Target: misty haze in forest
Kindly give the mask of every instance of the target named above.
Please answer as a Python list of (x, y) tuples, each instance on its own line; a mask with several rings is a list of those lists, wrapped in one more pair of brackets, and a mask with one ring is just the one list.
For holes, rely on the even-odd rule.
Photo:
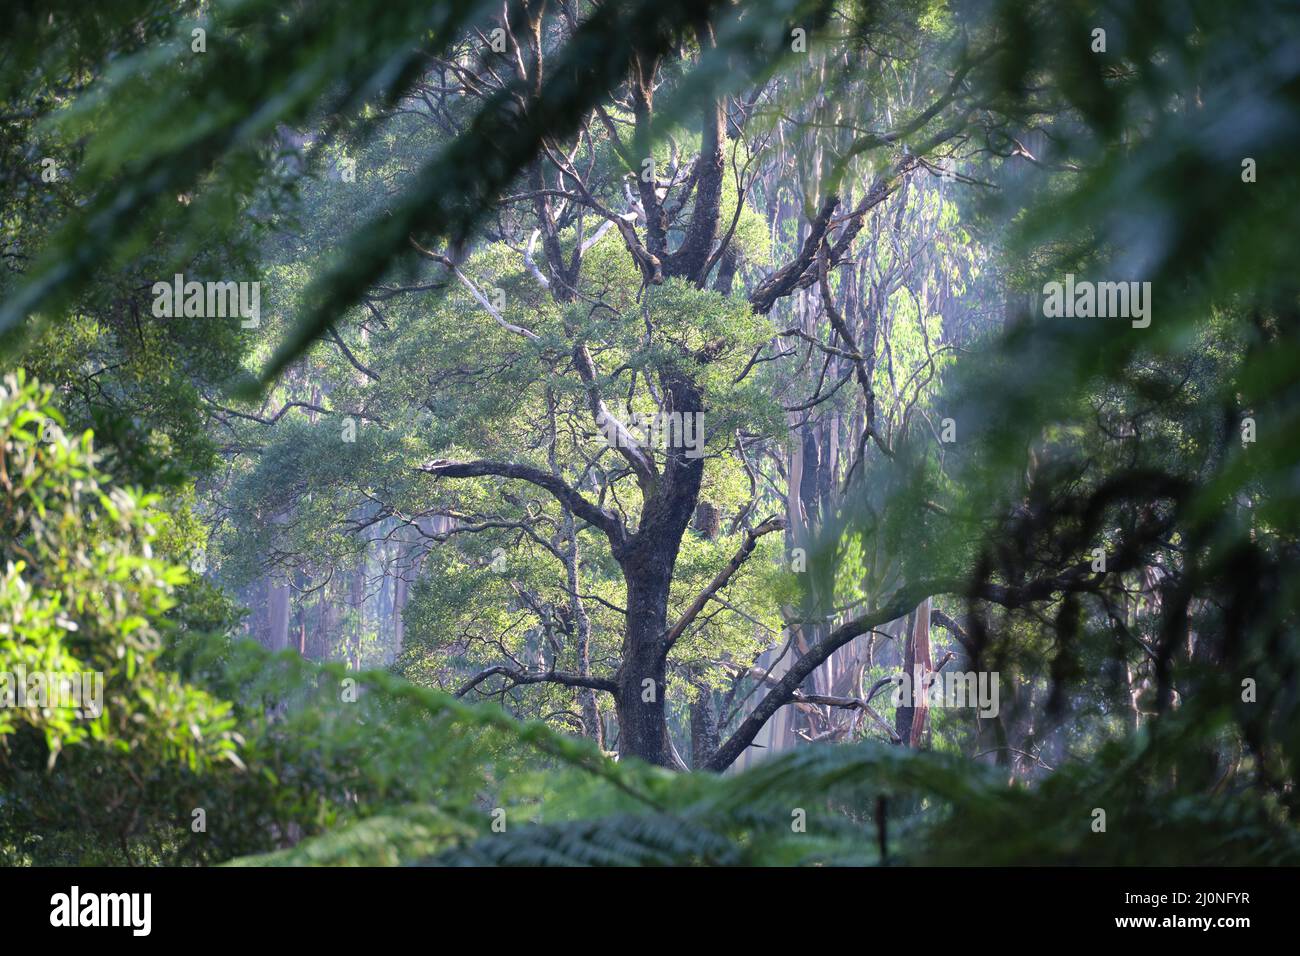
[(20, 5), (0, 63), (0, 350), (0, 673), (0, 862), (28, 864), (1278, 864), (1300, 861), (1297, 502), (1300, 334), (1293, 229), (1300, 201), (1300, 33), (1290, 4), (814, 0), (204, 3), (132, 0), (106, 8)]

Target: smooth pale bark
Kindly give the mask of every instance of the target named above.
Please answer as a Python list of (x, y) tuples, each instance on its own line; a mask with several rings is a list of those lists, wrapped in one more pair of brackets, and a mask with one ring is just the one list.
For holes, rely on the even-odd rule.
[(394, 651), (395, 655), (400, 655), (404, 648), (404, 624), (403, 613), (408, 601), (409, 593), (409, 585), (406, 570), (399, 568), (393, 589), (392, 620)]
[(278, 652), (289, 647), (290, 601), (290, 590), (288, 584), (280, 581), (271, 581), (268, 586), (268, 606), (269, 628), (267, 645), (270, 650)]
[(362, 642), (365, 631), (365, 560), (363, 555), (358, 567), (351, 574), (348, 604), (355, 614), (355, 619), (351, 625), (351, 651), (355, 670), (361, 670)]
[[(568, 549), (564, 560), (569, 597), (569, 606), (576, 634), (576, 656), (579, 675), (586, 677), (591, 675), (590, 649), (591, 635), (591, 622), (581, 595), (580, 556), (574, 519), (571, 512), (565, 511), (565, 531), (568, 542)], [(600, 748), (605, 749), (604, 723), (595, 692), (592, 688), (582, 688), (577, 692), (585, 734), (596, 742)]]
[(913, 616), (905, 646), (903, 668), (911, 687), (911, 706), (901, 706), (897, 709), (896, 728), (898, 735), (909, 747), (918, 748), (923, 744), (928, 723), (928, 700), (926, 683), (929, 679), (933, 666), (930, 637), (930, 621), (931, 599), (927, 598), (918, 605)]

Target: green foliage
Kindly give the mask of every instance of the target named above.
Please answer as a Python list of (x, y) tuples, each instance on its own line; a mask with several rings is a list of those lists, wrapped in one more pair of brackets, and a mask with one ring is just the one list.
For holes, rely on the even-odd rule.
[[(1113, 748), (1093, 768), (1075, 767), (1040, 786), (1010, 785), (991, 770), (948, 755), (908, 751), (880, 744), (810, 747), (777, 756), (742, 774), (722, 777), (701, 774), (664, 778), (636, 766), (618, 767), (619, 789), (560, 791), (547, 796), (539, 820), (505, 803), (505, 830), (491, 833), (492, 814), (485, 808), (471, 827), (458, 826), (434, 810), (417, 807), (305, 841), (290, 852), (241, 862), (353, 864), (370, 861), (458, 865), (564, 866), (721, 865), (1025, 865), (1050, 861), (1083, 865), (1200, 865), (1293, 864), (1300, 860), (1300, 840), (1273, 809), (1245, 795), (1202, 797), (1177, 792), (1150, 775), (1131, 772), (1156, 742), (1142, 739), (1133, 749)], [(1106, 809), (1106, 831), (1095, 831), (1093, 808)], [(430, 853), (430, 844), (456, 844)]]
[[(1149, 3), (601, 3), (566, 37), (536, 88), (514, 78), (497, 92), (375, 122), (413, 88), (431, 56), (491, 63), (467, 31), (498, 11), (480, 3), (134, 3), (79, 14), (63, 2), (15, 17), (16, 54), (0, 64), (4, 166), (2, 342), (59, 390), (9, 376), (0, 395), (0, 671), (104, 677), (104, 712), (0, 706), (0, 858), (16, 861), (670, 865), (1300, 863), (1300, 141), (1295, 5), (1178, 0), (1153, 11)], [(766, 538), (674, 648), (668, 661), (672, 720), (712, 693), (757, 688), (735, 679), (795, 614), (829, 625), (908, 595), (964, 617), (960, 652), (970, 665), (998, 669), (1011, 715), (994, 750), (976, 752), (963, 714), (932, 716), (931, 752), (875, 745), (800, 748), (733, 776), (674, 774), (610, 760), (548, 724), (569, 721), (572, 686), (486, 688), (522, 722), (435, 690), (508, 657), (535, 674), (580, 669), (570, 572), (590, 610), (592, 674), (618, 670), (625, 585), (604, 536), (516, 478), (434, 479), (431, 462), (488, 457), (532, 467), (598, 501), (631, 530), (647, 520), (653, 482), (592, 444), (592, 396), (661, 409), (665, 380), (688, 380), (709, 415), (700, 501), (737, 520), (674, 542), (667, 619), (673, 621), (767, 513), (798, 512), (793, 480), (775, 454), (757, 472), (746, 453), (842, 414), (837, 424), (859, 431), (857, 478), (808, 523), (816, 532), (806, 574), (785, 575), (779, 536)], [(558, 218), (563, 262), (592, 237), (596, 204), (622, 211), (628, 178), (702, 148), (693, 125), (701, 101), (773, 81), (750, 101), (733, 95), (723, 144), (722, 227), (742, 286), (801, 250), (811, 221), (829, 192), (841, 194), (829, 245), (863, 196), (891, 190), (857, 241), (866, 251), (826, 275), (826, 292), (865, 334), (856, 356), (803, 280), (794, 317), (756, 312), (738, 288), (647, 279), (615, 227), (584, 255), (570, 297), (553, 296), (514, 238), (530, 233), (524, 182), (542, 144), (591, 174), (542, 192), (591, 191)], [(303, 661), (231, 640), (237, 612), (211, 582), (191, 581), (179, 565), (204, 552), (233, 588), (262, 577), (274, 563), (295, 588), (326, 588), (338, 568), (365, 572), (365, 532), (451, 537), (420, 520), (457, 521), (454, 544), (426, 555), (396, 669), (410, 679)], [(270, 293), (264, 335), (242, 339), (232, 323), (139, 321), (139, 288), (183, 263), (198, 275), (265, 261)], [(1000, 307), (1062, 275), (1150, 280), (1154, 324), (1059, 320)], [(627, 102), (608, 102), (633, 61), (667, 57), (654, 122), (627, 142), (585, 125), (598, 102), (615, 128), (635, 121)], [(1051, 734), (1062, 759), (1009, 782), (1005, 728), (1026, 710), (1030, 746)], [(933, 148), (964, 149), (965, 185), (987, 189), (984, 201), (921, 184)], [(292, 173), (273, 161), (282, 129), (305, 124), (320, 131)], [(210, 386), (241, 375), (269, 392), (265, 406), (222, 407)], [(742, 197), (738, 169), (764, 160), (765, 136), (801, 137)], [(973, 308), (995, 302), (1006, 328), (967, 317), (960, 336), (930, 294)], [(347, 149), (371, 174), (351, 194), (318, 174)], [(786, 54), (789, 23), (808, 23), (813, 55)], [(1107, 24), (1110, 50), (1095, 55), (1084, 42), (1094, 21)], [(66, 171), (47, 190), (32, 173), (43, 156)], [(211, 55), (189, 51), (190, 20), (207, 27)], [(814, 378), (822, 402), (795, 405), (789, 393)], [(716, 49), (686, 28), (712, 12)], [(572, 373), (582, 349), (596, 356), (594, 382)], [(242, 456), (213, 478), (216, 442)], [(834, 354), (844, 390), (821, 396)], [(1047, 150), (1035, 158), (1017, 138), (1025, 129)], [(675, 184), (684, 215), (700, 195)], [(1241, 178), (1241, 162), (1258, 165), (1258, 183)]]
[[(26, 812), (42, 820), (121, 818), (120, 806), (146, 802), (158, 776), (196, 774), (224, 765), (239, 765), (237, 732), (230, 706), (157, 666), (177, 592), (187, 573), (153, 554), (157, 496), (112, 486), (98, 469), (89, 433), (75, 439), (63, 432), (60, 415), (50, 403), (50, 389), (28, 381), (22, 371), (6, 377), (0, 391), (0, 634), (0, 777), (5, 784), (4, 816), (21, 820)], [(75, 687), (86, 693), (76, 698), (35, 696)]]
[(0, 489), (4, 496), (2, 560), (4, 564), (2, 659), (5, 672), (47, 673), (53, 682), (93, 673), (103, 679), (106, 708), (88, 720), (76, 720), (71, 707), (8, 707), (0, 712), (0, 734), (13, 733), (20, 722), (41, 732), (53, 765), (63, 747), (92, 742), (107, 751), (151, 750), (155, 759), (186, 764), (192, 769), (233, 758), (235, 747), (228, 707), (154, 669), (166, 624), (162, 615), (174, 606), (174, 592), (185, 580), (185, 572), (153, 556), (151, 513), (159, 498), (107, 485), (97, 468), (89, 433), (76, 440), (63, 433), (58, 412), (49, 404), (50, 390), (28, 382), (22, 372), (5, 378), (0, 407)]

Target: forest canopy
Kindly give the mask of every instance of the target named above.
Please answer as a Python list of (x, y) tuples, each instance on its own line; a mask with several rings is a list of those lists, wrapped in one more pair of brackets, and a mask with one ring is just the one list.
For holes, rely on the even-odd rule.
[(1294, 3), (945, 0), (516, 0), (60, 3), (16, 3), (0, 64), (0, 855), (5, 864), (1270, 864), (1298, 862), (1300, 511), (1300, 242), (1300, 32)]

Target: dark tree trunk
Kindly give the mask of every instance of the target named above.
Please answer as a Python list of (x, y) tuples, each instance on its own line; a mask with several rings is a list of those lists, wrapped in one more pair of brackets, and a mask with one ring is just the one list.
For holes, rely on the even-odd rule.
[(673, 766), (665, 715), (665, 662), (661, 642), (667, 628), (666, 615), (669, 578), (658, 574), (628, 575), (628, 618), (623, 651), (623, 660), (616, 677), (617, 684), (616, 705), (619, 727), (619, 753), (623, 756), (634, 756), (660, 766)]
[[(697, 506), (703, 472), (703, 458), (688, 458), (683, 448), (670, 448), (665, 452), (664, 469), (646, 500), (638, 532), (625, 542), (618, 556), (628, 589), (627, 619), (622, 662), (616, 677), (616, 706), (620, 729), (619, 753), (663, 766), (684, 769), (674, 753), (667, 726), (664, 695), (668, 629), (667, 610), (670, 587), (681, 542)], [(701, 410), (701, 395), (692, 383), (681, 378), (668, 378), (673, 410), (691, 414)]]

